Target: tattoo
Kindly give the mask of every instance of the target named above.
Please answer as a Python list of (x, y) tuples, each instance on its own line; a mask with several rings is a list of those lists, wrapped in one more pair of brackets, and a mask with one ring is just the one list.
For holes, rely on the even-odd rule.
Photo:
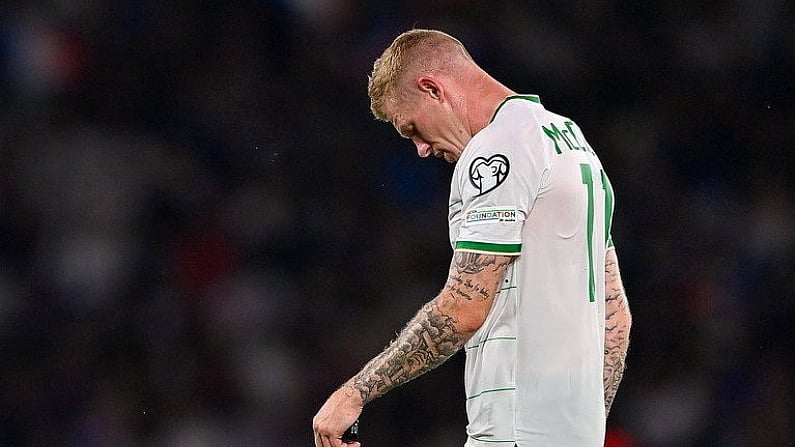
[(614, 255), (609, 255), (605, 267), (606, 304), (605, 325), (604, 375), (605, 411), (609, 414), (619, 386), (622, 380), (626, 364), (626, 357), (629, 341), (629, 335), (631, 324), (631, 317), (626, 297), (621, 280), (617, 260)]
[(502, 272), (505, 267), (511, 262), (513, 258), (467, 252), (457, 251), (454, 256), (450, 274), (446, 287), (453, 295), (458, 296), (471, 301), (477, 298), (488, 300), (494, 298), (487, 288), (479, 284), (474, 283), (469, 275), (485, 272)]
[(347, 385), (359, 391), (363, 405), (395, 388), (439, 366), (455, 354), (474, 333), (461, 330), (456, 315), (464, 302), (483, 302), (482, 308), (489, 309), (499, 283), (503, 278), (506, 266), (512, 261), (511, 257), (462, 252), (456, 251), (447, 282), (441, 294), (423, 306), (387, 348), (367, 364)]
[(445, 287), (445, 290), (449, 291), (452, 295), (471, 301), (478, 297), (485, 300), (491, 298), (491, 293), (484, 287), (475, 283), (470, 278), (464, 278), (460, 275), (455, 275), (451, 274)]
[(453, 265), (458, 273), (479, 273), (485, 270), (487, 266), (493, 266), (492, 269), (496, 270), (500, 264), (505, 265), (509, 263), (511, 258), (507, 258), (508, 260), (501, 263), (497, 263), (497, 257), (493, 255), (486, 255), (478, 253), (456, 251), (453, 260)]
[(368, 363), (352, 380), (352, 386), (361, 393), (362, 402), (366, 403), (442, 364), (459, 350), (468, 338), (457, 330), (455, 319), (441, 310), (437, 299), (427, 304), (412, 318), (394, 341), (383, 352)]

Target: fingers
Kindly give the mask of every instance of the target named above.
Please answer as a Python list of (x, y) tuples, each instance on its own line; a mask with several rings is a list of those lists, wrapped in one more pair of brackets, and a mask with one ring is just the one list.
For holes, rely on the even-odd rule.
[(328, 447), (331, 445), (330, 444), (327, 439), (320, 435), (319, 433), (315, 432), (315, 446), (318, 447)]
[(315, 445), (318, 447), (361, 447), (361, 443), (357, 441), (353, 442), (346, 443), (342, 442), (341, 438), (335, 437), (322, 436), (316, 433), (315, 436)]
[(316, 447), (336, 447), (349, 446), (352, 444), (343, 444), (341, 440), (341, 435), (334, 436), (327, 433), (320, 434), (323, 430), (317, 425), (313, 425), (314, 438), (314, 442)]
[(318, 427), (314, 427), (314, 438), (316, 447), (335, 447), (331, 437), (329, 435), (320, 433)]
[(319, 433), (315, 432), (315, 447), (339, 447), (344, 446), (346, 447), (351, 446), (356, 447), (360, 447), (360, 443), (357, 442), (352, 444), (343, 444), (339, 438), (334, 438), (327, 436), (320, 435)]

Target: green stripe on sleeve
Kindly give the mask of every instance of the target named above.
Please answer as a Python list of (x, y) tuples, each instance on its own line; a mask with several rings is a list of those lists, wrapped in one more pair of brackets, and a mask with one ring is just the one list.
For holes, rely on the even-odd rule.
[(466, 400), (469, 400), (480, 397), (485, 394), (508, 391), (514, 391), (517, 389), (514, 387), (506, 387), (502, 388), (488, 389), (474, 395), (466, 397)]
[(521, 250), (521, 243), (517, 244), (505, 244), (487, 243), (468, 241), (457, 241), (455, 248), (460, 250), (464, 250), (502, 254), (520, 254)]
[(476, 441), (484, 443), (515, 443), (515, 440), (493, 440), (489, 438), (480, 438), (470, 435), (468, 437)]

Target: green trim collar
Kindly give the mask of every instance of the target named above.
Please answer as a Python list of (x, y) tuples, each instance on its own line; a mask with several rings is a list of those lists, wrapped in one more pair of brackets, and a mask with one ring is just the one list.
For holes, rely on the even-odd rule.
[(498, 106), (495, 110), (489, 122), (491, 123), (495, 118), (500, 109), (509, 101), (513, 99), (522, 99), (541, 104), (540, 96), (531, 94), (529, 95), (512, 95), (505, 98)]

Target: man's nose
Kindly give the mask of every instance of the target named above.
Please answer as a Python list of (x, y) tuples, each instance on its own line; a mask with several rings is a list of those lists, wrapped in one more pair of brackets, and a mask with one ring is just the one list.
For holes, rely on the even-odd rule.
[(432, 152), (431, 150), (431, 146), (423, 141), (418, 139), (414, 139), (414, 142), (417, 148), (417, 153), (421, 158), (425, 158), (429, 156)]

